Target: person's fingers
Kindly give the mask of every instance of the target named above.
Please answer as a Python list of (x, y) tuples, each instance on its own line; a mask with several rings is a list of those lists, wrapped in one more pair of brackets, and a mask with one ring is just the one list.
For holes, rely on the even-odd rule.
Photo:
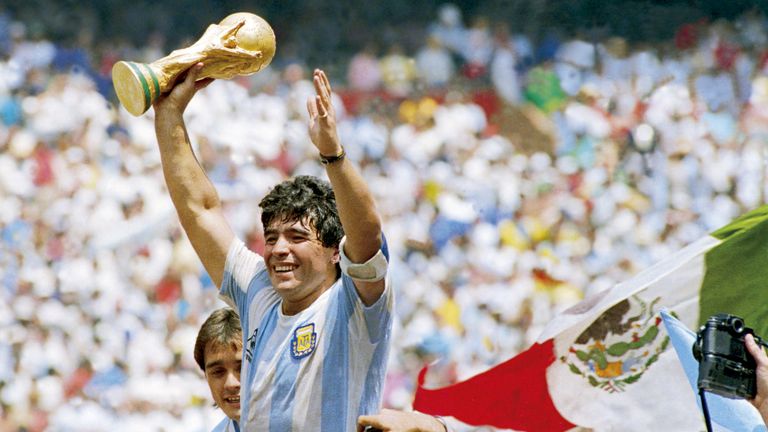
[(316, 96), (316, 104), (318, 108), (318, 118), (323, 119), (327, 118), (328, 116), (328, 109), (326, 105), (322, 103), (322, 99), (320, 96)]
[(747, 334), (745, 337), (745, 342), (747, 349), (753, 357), (758, 365), (768, 366), (768, 359), (765, 354), (761, 347), (755, 342), (753, 335)]
[(755, 348), (757, 348), (756, 344), (752, 335), (748, 333), (745, 337), (745, 343), (749, 352), (754, 355), (756, 351)]
[(318, 82), (318, 87), (321, 91), (326, 89), (325, 88), (325, 82), (323, 78), (323, 74), (324, 75), (322, 71), (318, 69), (317, 68), (314, 75), (314, 79)]
[(200, 90), (207, 87), (207, 86), (211, 84), (214, 80), (213, 78), (204, 78), (206, 79), (199, 80), (195, 82), (195, 86), (196, 90)]
[(358, 424), (362, 425), (363, 426), (370, 426), (374, 427), (379, 428), (381, 427), (381, 423), (378, 419), (377, 416), (369, 415), (362, 415), (358, 417)]
[(313, 97), (309, 97), (307, 100), (307, 110), (309, 115), (310, 121), (310, 125), (314, 124), (315, 119), (317, 118), (317, 109), (315, 105), (315, 102)]
[(313, 83), (313, 85), (317, 94), (320, 94), (321, 90), (320, 82), (318, 74), (318, 70), (316, 69), (313, 73), (312, 79)]
[(197, 79), (203, 66), (203, 63), (198, 63), (189, 68), (187, 72), (184, 80), (182, 84), (186, 86), (193, 86)]
[(322, 70), (316, 69), (313, 75), (314, 86), (316, 90), (317, 94), (321, 96), (324, 104), (329, 105), (330, 103), (331, 92), (330, 91), (330, 85), (327, 77)]
[(325, 89), (326, 88), (329, 95), (331, 94), (331, 85), (329, 80), (327, 76), (324, 71), (320, 70), (320, 74), (322, 78)]
[(755, 343), (754, 339), (752, 335), (748, 333), (748, 334), (745, 335), (745, 341), (748, 347), (755, 345)]
[(324, 87), (323, 89), (322, 79), (318, 76), (317, 72), (313, 77), (313, 83), (316, 93), (320, 98), (323, 103), (325, 103), (326, 99), (326, 93)]
[(315, 120), (317, 117), (317, 108), (315, 108), (315, 104), (313, 99), (311, 98), (307, 98), (307, 114), (309, 114), (309, 129), (312, 130), (312, 129), (315, 125)]
[(172, 99), (179, 101), (181, 105), (185, 106), (192, 97), (196, 91), (206, 86), (211, 82), (202, 82), (198, 88), (197, 80), (203, 67), (203, 63), (197, 63), (191, 67), (185, 72), (182, 75), (178, 76), (169, 93)]
[(200, 62), (197, 62), (191, 69), (191, 74), (193, 75), (192, 79), (197, 80), (202, 71), (203, 67), (204, 67), (204, 63)]

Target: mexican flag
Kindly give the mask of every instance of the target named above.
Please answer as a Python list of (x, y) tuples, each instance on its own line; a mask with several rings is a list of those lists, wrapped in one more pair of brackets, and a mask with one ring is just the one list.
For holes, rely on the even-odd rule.
[(741, 316), (757, 335), (768, 336), (768, 205), (750, 212), (626, 281), (581, 302), (553, 319), (532, 347), (507, 361), (465, 381), (440, 389), (424, 389), (422, 370), (413, 409), (434, 415), (451, 416), (469, 425), (485, 425), (524, 431), (563, 431), (578, 427), (604, 431), (644, 430), (697, 431), (706, 429), (696, 399), (658, 312), (664, 308), (678, 317), (686, 328), (697, 329), (711, 314), (726, 313)]

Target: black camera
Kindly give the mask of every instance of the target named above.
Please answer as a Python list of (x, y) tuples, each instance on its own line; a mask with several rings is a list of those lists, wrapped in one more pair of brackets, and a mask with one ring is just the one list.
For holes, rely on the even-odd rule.
[(758, 344), (764, 344), (760, 338), (754, 335), (753, 329), (746, 327), (743, 319), (737, 316), (726, 314), (716, 314), (709, 318), (699, 330), (692, 348), (694, 357), (699, 363), (698, 388), (725, 397), (733, 399), (746, 398), (753, 398), (756, 393), (756, 362), (745, 346), (744, 339), (747, 334), (752, 334)]

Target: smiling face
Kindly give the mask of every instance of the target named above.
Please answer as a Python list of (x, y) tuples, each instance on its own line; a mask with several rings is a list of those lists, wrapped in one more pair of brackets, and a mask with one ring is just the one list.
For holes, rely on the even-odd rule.
[(307, 221), (284, 221), (277, 219), (265, 229), (265, 246), (264, 257), (272, 285), (283, 300), (283, 313), (294, 314), (306, 308), (336, 280), (336, 264), (339, 260), (338, 247), (324, 247), (319, 239), (315, 230)]
[(205, 349), (205, 376), (209, 386), (216, 405), (221, 408), (229, 418), (239, 421), (240, 413), (240, 375), (242, 360), (242, 350), (235, 344), (224, 345), (209, 341)]

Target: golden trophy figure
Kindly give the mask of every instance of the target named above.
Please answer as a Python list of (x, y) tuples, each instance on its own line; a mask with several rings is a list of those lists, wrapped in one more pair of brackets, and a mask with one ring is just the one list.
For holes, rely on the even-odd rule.
[(146, 112), (159, 95), (170, 90), (178, 77), (190, 67), (200, 62), (204, 63), (200, 78), (230, 79), (234, 77), (254, 74), (268, 65), (275, 54), (276, 44), (274, 32), (268, 23), (260, 17), (252, 13), (240, 12), (229, 15), (219, 23), (210, 25), (199, 40), (187, 48), (175, 50), (167, 56), (148, 64), (124, 61), (117, 62), (112, 69), (113, 84), (121, 104), (134, 116), (138, 116)]

